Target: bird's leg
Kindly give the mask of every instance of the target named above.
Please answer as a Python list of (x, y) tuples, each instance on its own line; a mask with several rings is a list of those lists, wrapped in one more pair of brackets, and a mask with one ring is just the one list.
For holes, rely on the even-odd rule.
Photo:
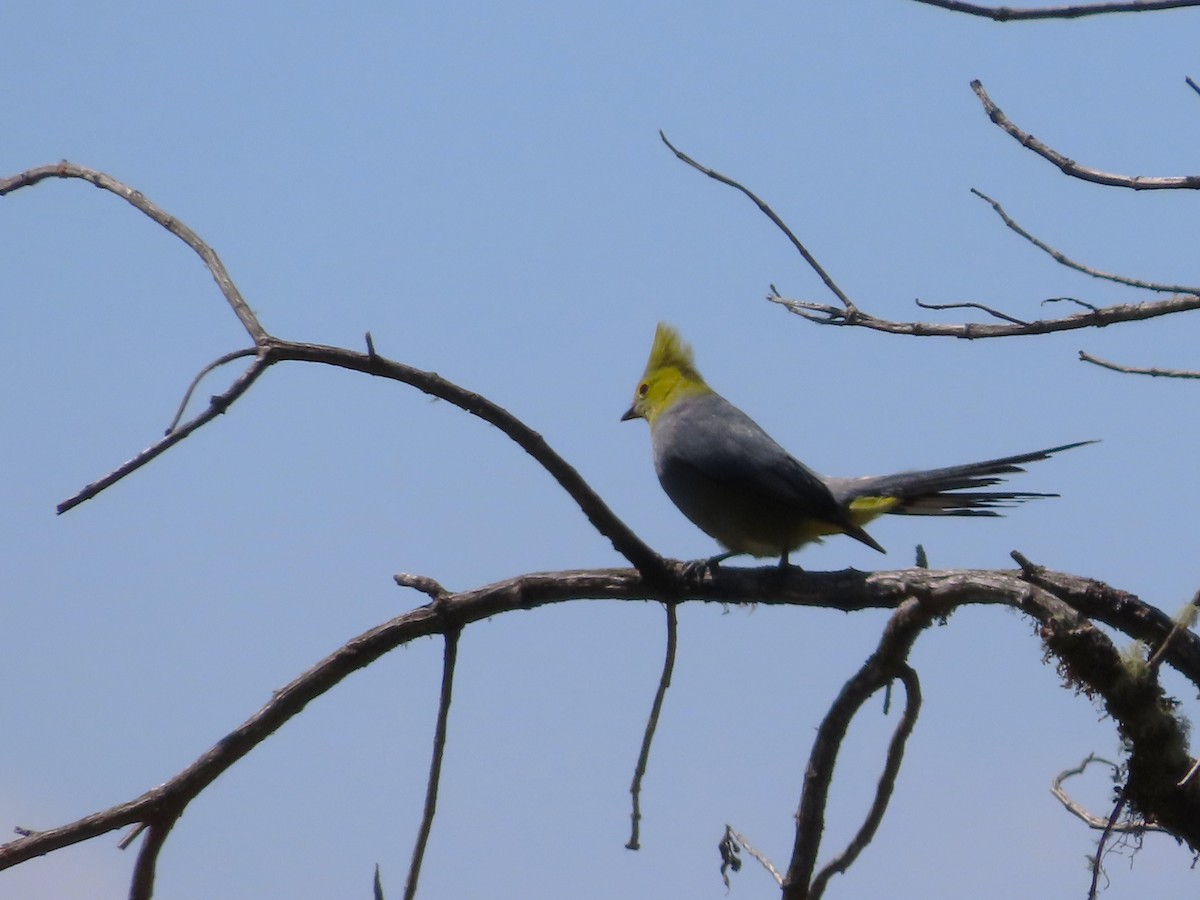
[(715, 572), (722, 561), (739, 554), (733, 551), (728, 551), (712, 557), (695, 560), (685, 563), (684, 568), (685, 574), (691, 577), (700, 577), (709, 572)]

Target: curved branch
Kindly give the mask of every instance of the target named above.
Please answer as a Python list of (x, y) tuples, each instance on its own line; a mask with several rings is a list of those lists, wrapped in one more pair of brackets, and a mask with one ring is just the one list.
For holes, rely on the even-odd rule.
[(365, 354), (331, 346), (287, 341), (269, 337), (261, 345), (269, 363), (287, 360), (324, 364), (398, 381), (446, 401), (496, 427), (528, 454), (552, 476), (582, 510), (594, 527), (611, 542), (617, 551), (639, 569), (649, 575), (664, 573), (663, 559), (639, 538), (603, 501), (573, 467), (550, 447), (542, 436), (503, 408), (479, 394), (467, 390), (433, 373), (390, 360), (371, 352)]
[(906, 664), (898, 664), (897, 678), (905, 684), (906, 696), (905, 709), (889, 743), (884, 770), (880, 777), (875, 796), (867, 816), (855, 837), (842, 853), (838, 855), (823, 867), (813, 879), (809, 896), (815, 899), (821, 897), (830, 878), (835, 874), (845, 873), (873, 838), (881, 822), (891, 797), (903, 758), (906, 743), (914, 728), (921, 704), (920, 682), (916, 672)]
[(254, 342), (259, 343), (267, 334), (232, 280), (216, 252), (186, 225), (154, 204), (139, 191), (102, 172), (64, 160), (58, 163), (34, 168), (8, 178), (0, 179), (0, 197), (50, 178), (68, 178), (81, 179), (122, 198), (190, 247), (201, 259), (209, 270), (223, 295)]
[(969, 84), (978, 97), (991, 121), (1028, 149), (1057, 166), (1064, 174), (1097, 184), (1127, 188), (1135, 190), (1200, 189), (1200, 176), (1179, 176), (1167, 177), (1133, 176), (1109, 173), (1081, 165), (1038, 140), (1011, 121), (988, 96), (980, 81), (976, 79)]
[(948, 10), (991, 19), (1000, 22), (1045, 19), (1069, 19), (1111, 13), (1158, 11), (1173, 9), (1200, 6), (1200, 0), (1128, 0), (1124, 2), (1092, 3), (1050, 7), (1016, 9), (1004, 6), (992, 7), (960, 0), (916, 0), (916, 2)]
[[(885, 628), (876, 650), (844, 686), (823, 720), (816, 736), (806, 769), (800, 805), (796, 815), (796, 831), (792, 857), (784, 879), (782, 896), (787, 900), (818, 899), (832, 874), (846, 870), (874, 835), (891, 795), (905, 745), (920, 708), (920, 690), (917, 675), (905, 662), (917, 636), (937, 619), (932, 609), (915, 598), (902, 603)], [(907, 698), (905, 711), (893, 736), (884, 770), (870, 812), (851, 844), (813, 878), (825, 820), (828, 796), (838, 755), (851, 722), (868, 698), (896, 678), (901, 678), (905, 684)]]
[(214, 370), (234, 360), (256, 355), (258, 351), (254, 348), (246, 348), (225, 354), (202, 368), (193, 379), (186, 390), (175, 415), (163, 434), (170, 435), (179, 424), (195, 390), (203, 379)]
[(1063, 785), (1066, 780), (1083, 774), (1088, 766), (1094, 763), (1102, 763), (1111, 769), (1115, 779), (1121, 775), (1121, 766), (1094, 754), (1089, 754), (1078, 766), (1059, 773), (1052, 782), (1051, 792), (1067, 811), (1094, 830), (1103, 831), (1107, 829), (1122, 833), (1164, 832), (1166, 830), (1155, 824), (1142, 821), (1132, 822), (1115, 822), (1110, 825), (1109, 817), (1101, 818), (1089, 812), (1070, 797)]

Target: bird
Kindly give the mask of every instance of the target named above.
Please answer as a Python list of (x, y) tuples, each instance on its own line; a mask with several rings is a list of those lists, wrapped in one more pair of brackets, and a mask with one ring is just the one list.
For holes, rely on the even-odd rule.
[(789, 566), (789, 554), (827, 536), (844, 534), (882, 553), (887, 552), (862, 526), (883, 514), (943, 516), (999, 516), (998, 509), (1057, 494), (982, 489), (1004, 482), (1004, 476), (1025, 471), (1021, 466), (1095, 441), (1079, 441), (1041, 450), (961, 465), (876, 476), (822, 477), (791, 455), (749, 416), (712, 389), (697, 370), (692, 349), (671, 325), (659, 322), (646, 368), (622, 421), (641, 418), (649, 423), (656, 474), (664, 491), (685, 516), (726, 550), (706, 561), (712, 566), (732, 556), (778, 557), (780, 568)]

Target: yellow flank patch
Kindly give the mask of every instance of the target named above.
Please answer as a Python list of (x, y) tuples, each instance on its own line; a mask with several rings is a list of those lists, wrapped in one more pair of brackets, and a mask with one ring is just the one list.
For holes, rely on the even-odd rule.
[(899, 503), (898, 498), (882, 496), (864, 496), (853, 499), (849, 505), (850, 518), (856, 524), (860, 526), (873, 519), (894, 509)]

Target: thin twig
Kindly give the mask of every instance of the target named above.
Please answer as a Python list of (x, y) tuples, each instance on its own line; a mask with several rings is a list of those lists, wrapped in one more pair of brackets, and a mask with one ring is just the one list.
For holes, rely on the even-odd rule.
[(1128, 780), (1122, 785), (1112, 811), (1098, 841), (1096, 852), (1093, 861), (1091, 882), (1089, 887), (1088, 900), (1096, 900), (1103, 859), (1104, 846), (1109, 835), (1113, 830), (1120, 815), (1125, 806), (1127, 798)]
[(1089, 182), (1110, 186), (1123, 187), (1137, 190), (1168, 189), (1200, 189), (1200, 176), (1151, 177), (1147, 176), (1132, 176), (1110, 173), (1083, 166), (1038, 140), (1011, 121), (989, 97), (979, 80), (973, 80), (971, 86), (983, 105), (991, 121), (1027, 148), (1055, 165), (1065, 174)]
[(220, 415), (251, 386), (271, 363), (262, 356), (257, 356), (254, 361), (223, 394), (213, 396), (207, 409), (101, 478), (87, 485), (57, 505), (58, 514), (64, 513), (97, 495), (120, 480), (148, 463), (189, 436), (195, 431)]
[[(1189, 76), (1185, 77), (1185, 81), (1189, 87), (1191, 87), (1196, 93), (1200, 94), (1200, 85)], [(1200, 3), (1200, 0), (1196, 1)]]
[(844, 308), (840, 312), (847, 320), (853, 320), (857, 313), (857, 308), (851, 299), (842, 290), (784, 222), (766, 203), (750, 190), (738, 182), (718, 172), (699, 163), (675, 147), (660, 129), (660, 138), (677, 158), (711, 178), (719, 182), (736, 189), (753, 201), (758, 207), (785, 235), (826, 286), (838, 299)]
[(1060, 772), (1052, 781), (1051, 792), (1066, 810), (1094, 830), (1103, 830), (1107, 828), (1123, 833), (1164, 832), (1162, 828), (1156, 824), (1143, 821), (1122, 823), (1110, 825), (1109, 820), (1093, 815), (1070, 797), (1063, 785), (1066, 780), (1082, 774), (1091, 763), (1101, 763), (1110, 767), (1115, 775), (1119, 775), (1121, 770), (1117, 764), (1092, 753), (1083, 759), (1079, 766)]
[(217, 368), (237, 359), (256, 355), (258, 351), (256, 348), (244, 348), (224, 355), (204, 367), (193, 379), (186, 390), (175, 415), (163, 434), (170, 435), (179, 423), (196, 388), (204, 377)]
[(1002, 22), (1010, 21), (1046, 19), (1069, 19), (1102, 14), (1115, 13), (1156, 11), (1190, 7), (1200, 5), (1200, 0), (1129, 0), (1125, 2), (1116, 2), (1072, 5), (1053, 7), (1014, 9), (1010, 7), (992, 7), (960, 0), (915, 0), (920, 3), (952, 11), (983, 17)]
[(631, 820), (631, 834), (625, 848), (632, 850), (640, 850), (640, 798), (642, 781), (648, 766), (648, 759), (666, 693), (670, 685), (676, 656), (677, 642), (677, 610), (675, 602), (665, 603), (667, 622), (667, 636), (664, 663), (646, 726), (630, 789), (632, 801)]
[[(1000, 203), (976, 188), (971, 188), (971, 192), (991, 206), (1007, 227), (1050, 256), (1061, 265), (1092, 277), (1131, 287), (1157, 292), (1195, 295), (1200, 294), (1200, 287), (1189, 285), (1168, 284), (1141, 280), (1106, 272), (1082, 264), (1068, 257), (1060, 251), (1033, 235), (1013, 219), (1004, 209)], [(1076, 301), (1080, 304), (1094, 312), (1096, 307)], [(1050, 298), (1056, 300), (1073, 298)]]
[(1057, 303), (1070, 303), (1092, 312), (1098, 311), (1099, 307), (1095, 305), (1074, 297), (1064, 296), (1047, 298), (1041, 301), (1042, 305)]
[(445, 644), (442, 680), (424, 808), (417, 839), (414, 847), (404, 894), (405, 900), (413, 900), (416, 894), (423, 859), (436, 810), (439, 783), (445, 748), (448, 715), (451, 704), (458, 643), (461, 629), (451, 628), (444, 633)]
[(1191, 379), (1200, 379), (1200, 371), (1190, 370), (1167, 369), (1156, 367), (1139, 367), (1120, 364), (1097, 357), (1084, 351), (1079, 351), (1079, 360), (1086, 362), (1114, 371), (1127, 374), (1137, 374), (1155, 377), (1161, 377)]
[(941, 304), (926, 303), (918, 298), (914, 302), (920, 308), (938, 311), (967, 308), (980, 310), (996, 318), (1021, 326), (1029, 326), (1029, 322), (1021, 320), (990, 307), (976, 302), (961, 302)]

